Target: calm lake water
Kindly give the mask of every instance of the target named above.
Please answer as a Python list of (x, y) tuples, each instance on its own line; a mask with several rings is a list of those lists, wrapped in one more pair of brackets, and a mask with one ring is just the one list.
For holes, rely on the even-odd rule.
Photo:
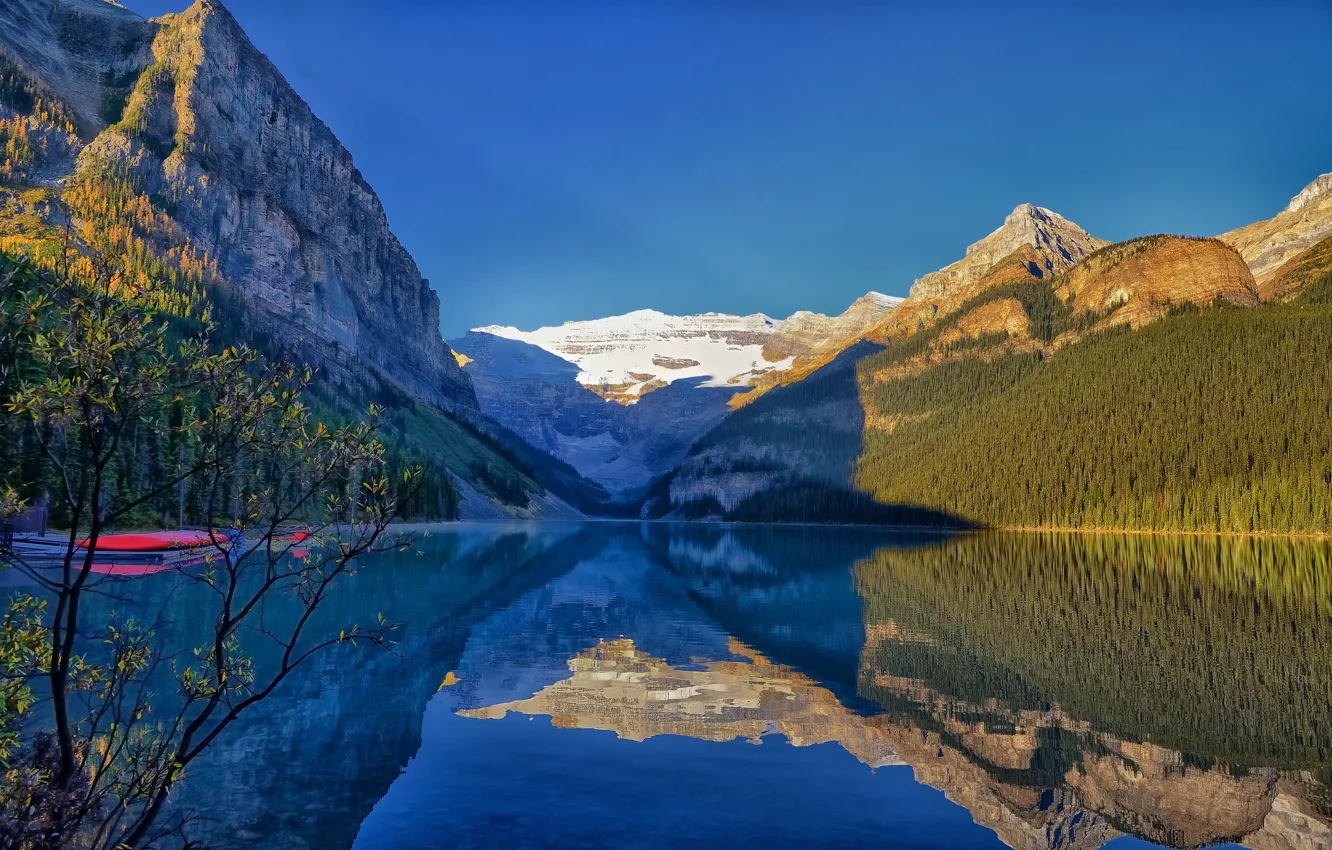
[[(1260, 850), (1332, 847), (1332, 549), (1325, 543), (1205, 538), (987, 534), (949, 538), (846, 529), (595, 523), (441, 527), (409, 553), (380, 557), (345, 584), (324, 615), (327, 628), (384, 615), (405, 622), (394, 652), (345, 645), (321, 657), (220, 743), (175, 800), (206, 816), (205, 841), (216, 848), (721, 847), (1080, 848), (1239, 844)], [(192, 640), (194, 591), (168, 572), (126, 580), (138, 607), (180, 612), (162, 640)]]

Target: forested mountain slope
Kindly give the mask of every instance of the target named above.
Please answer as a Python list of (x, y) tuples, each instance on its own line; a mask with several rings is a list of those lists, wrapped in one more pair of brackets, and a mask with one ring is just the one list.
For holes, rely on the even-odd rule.
[[(809, 514), (864, 514), (846, 503), (844, 493), (868, 494), (881, 505), (913, 506), (957, 522), (1009, 526), (1252, 531), (1329, 531), (1332, 496), (1332, 318), (1324, 305), (1332, 288), (1321, 243), (1287, 264), (1289, 304), (1260, 306), (1259, 287), (1237, 250), (1216, 239), (1152, 236), (1097, 248), (1055, 274), (1040, 264), (1040, 246), (1026, 243), (983, 269), (941, 288), (919, 287), (881, 329), (881, 351), (850, 350), (845, 358), (733, 415), (699, 441), (684, 464), (659, 484), (645, 511), (740, 518), (739, 501), (761, 494), (766, 503), (798, 504)], [(854, 463), (820, 465), (809, 460), (824, 446), (862, 446)], [(849, 388), (849, 367), (856, 369), (857, 389)]]
[[(1105, 248), (1054, 280), (995, 288), (974, 297), (944, 321), (860, 362), (859, 370), (867, 427), (855, 484), (881, 501), (918, 503), (988, 525), (1306, 531), (1326, 529), (1327, 493), (1316, 493), (1328, 461), (1325, 418), (1332, 395), (1326, 315), (1313, 305), (1251, 309), (1259, 302), (1252, 276), (1233, 250), (1214, 240), (1148, 237)], [(977, 316), (1002, 315), (1005, 323), (969, 325)]]
[(735, 411), (696, 442), (681, 465), (655, 482), (642, 504), (643, 517), (708, 518), (760, 522), (827, 522), (961, 527), (968, 524), (944, 514), (907, 505), (884, 506), (851, 487), (857, 457), (862, 450), (863, 412), (857, 397), (856, 361), (880, 347), (865, 341), (844, 350), (833, 361), (801, 381), (775, 389)]
[(892, 364), (890, 352), (861, 363), (862, 397), (875, 426), (867, 429), (855, 483), (881, 500), (918, 503), (990, 525), (1217, 531), (1332, 532), (1332, 311), (1327, 306), (1297, 304), (1246, 309), (1183, 309), (1135, 332), (1124, 327), (1090, 336), (1047, 361), (1038, 353), (1010, 353), (991, 359), (973, 356), (888, 382), (874, 377)]

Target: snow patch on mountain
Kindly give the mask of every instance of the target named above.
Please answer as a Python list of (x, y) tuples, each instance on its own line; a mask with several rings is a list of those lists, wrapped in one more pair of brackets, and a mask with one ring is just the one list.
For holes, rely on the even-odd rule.
[(587, 386), (613, 388), (618, 396), (633, 399), (656, 387), (684, 379), (704, 379), (700, 387), (748, 386), (758, 375), (792, 368), (794, 357), (772, 361), (764, 357), (764, 346), (784, 324), (763, 314), (740, 316), (716, 313), (676, 317), (653, 310), (640, 310), (625, 315), (542, 328), (528, 332), (505, 326), (488, 326), (473, 330), (534, 345), (579, 366), (578, 382)]
[(887, 295), (874, 291), (870, 291), (860, 300), (871, 300), (887, 308), (892, 308), (903, 302), (906, 298)]

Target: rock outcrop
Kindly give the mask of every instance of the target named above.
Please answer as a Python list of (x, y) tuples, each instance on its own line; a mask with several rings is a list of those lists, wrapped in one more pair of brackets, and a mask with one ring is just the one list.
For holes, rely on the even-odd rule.
[[(946, 362), (973, 356), (992, 358), (1006, 353), (1039, 352), (1048, 357), (1089, 331), (1121, 325), (1139, 327), (1183, 305), (1207, 306), (1220, 302), (1251, 308), (1260, 302), (1259, 289), (1243, 259), (1234, 249), (1216, 239), (1157, 235), (1105, 246), (1052, 278), (1040, 264), (1038, 249), (1026, 244), (981, 275), (938, 299), (921, 300), (912, 295), (875, 334), (886, 342), (908, 338), (935, 325), (942, 325), (939, 333), (906, 358), (867, 373), (871, 382), (891, 381), (917, 374)], [(999, 290), (1010, 285), (1043, 281), (1053, 287), (1053, 303), (1031, 307)], [(880, 411), (870, 411), (870, 420), (881, 421)], [(1036, 328), (1038, 312), (1045, 325)]]
[(1217, 238), (1238, 250), (1248, 265), (1259, 284), (1262, 288), (1282, 265), (1326, 238), (1332, 237), (1332, 172), (1317, 178), (1296, 195), (1282, 211), (1272, 218), (1230, 231)]
[(871, 291), (855, 301), (841, 315), (831, 316), (805, 311), (799, 311), (783, 321), (773, 339), (767, 343), (765, 352), (771, 360), (794, 356), (799, 360), (812, 354), (835, 349), (839, 351), (884, 320), (904, 299)]
[(1261, 298), (1265, 301), (1286, 301), (1297, 297), (1305, 288), (1332, 273), (1332, 237), (1328, 237), (1297, 255), (1263, 278), (1258, 285)]
[(1126, 324), (1136, 327), (1166, 314), (1172, 305), (1186, 304), (1206, 305), (1218, 300), (1245, 307), (1257, 306), (1259, 300), (1257, 284), (1238, 252), (1218, 240), (1165, 236), (1148, 236), (1104, 248), (1055, 280), (1056, 291), (1061, 301), (1071, 304), (1075, 313), (1106, 317), (1100, 324), (1104, 326)]
[(834, 317), (804, 311), (796, 313), (782, 323), (779, 331), (765, 347), (765, 356), (772, 358), (793, 357), (791, 368), (770, 372), (753, 379), (750, 391), (732, 399), (732, 407), (740, 407), (755, 400), (771, 389), (800, 381), (832, 361), (845, 350), (864, 339), (866, 335), (879, 326), (902, 304), (904, 299), (871, 291), (856, 301), (843, 313)]

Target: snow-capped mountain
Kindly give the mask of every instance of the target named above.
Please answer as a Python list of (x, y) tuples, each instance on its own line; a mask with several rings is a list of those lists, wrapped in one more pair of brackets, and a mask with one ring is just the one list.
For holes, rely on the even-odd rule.
[(749, 387), (762, 376), (790, 370), (800, 356), (821, 345), (872, 327), (876, 320), (890, 311), (901, 299), (872, 292), (858, 300), (847, 312), (834, 318), (802, 310), (786, 320), (776, 320), (762, 314), (740, 316), (718, 313), (674, 317), (654, 310), (641, 310), (618, 316), (541, 328), (528, 332), (505, 326), (476, 327), (474, 332), (532, 344), (579, 367), (577, 381), (607, 399), (630, 405), (649, 392), (685, 378), (702, 387)]
[(738, 316), (714, 313), (677, 317), (649, 310), (526, 332), (501, 326), (479, 328), (449, 343), (462, 358), (483, 411), (533, 444), (547, 450), (616, 493), (635, 493), (681, 462), (696, 438), (722, 420), (737, 394), (798, 379), (810, 357), (832, 356), (882, 321), (902, 299), (869, 292), (838, 317), (802, 311), (783, 321), (762, 315)]
[(758, 375), (791, 367), (791, 357), (771, 361), (764, 357), (764, 345), (778, 330), (781, 323), (761, 314), (738, 316), (714, 313), (691, 316), (671, 316), (652, 310), (642, 310), (619, 316), (567, 324), (524, 332), (512, 327), (491, 326), (474, 330), (535, 345), (580, 367), (577, 381), (611, 400), (632, 403), (646, 393), (680, 379), (703, 378), (702, 386), (745, 386)]

